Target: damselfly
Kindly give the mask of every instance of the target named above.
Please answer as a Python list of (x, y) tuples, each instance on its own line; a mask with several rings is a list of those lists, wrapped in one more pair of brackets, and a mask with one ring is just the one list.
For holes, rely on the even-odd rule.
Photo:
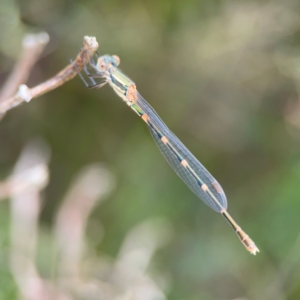
[[(90, 74), (85, 65), (85, 71), (90, 78), (93, 84), (89, 86), (80, 73), (79, 75), (89, 88), (102, 88), (107, 82), (122, 99), (147, 125), (154, 140), (162, 154), (177, 174), (196, 195), (206, 204), (214, 210), (222, 214), (232, 227), (247, 250), (254, 255), (259, 251), (254, 242), (250, 238), (237, 224), (227, 211), (227, 200), (224, 192), (221, 186), (215, 179), (182, 143), (168, 128), (155, 111), (139, 93), (134, 82), (130, 79), (118, 69), (120, 58), (115, 55), (106, 55), (99, 57), (97, 53), (97, 63), (90, 59), (90, 66), (95, 70), (94, 74)], [(93, 78), (100, 78), (104, 81), (98, 84)]]

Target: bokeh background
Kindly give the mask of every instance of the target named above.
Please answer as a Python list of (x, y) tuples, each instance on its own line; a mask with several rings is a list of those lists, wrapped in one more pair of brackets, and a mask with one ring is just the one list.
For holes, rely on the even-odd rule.
[[(39, 277), (71, 299), (240, 299), (260, 299), (267, 300), (300, 299), (300, 36), (299, 1), (188, 1), (170, 0), (152, 1), (90, 0), (86, 1), (36, 0), (18, 1), (0, 0), (0, 79), (3, 84), (20, 55), (24, 34), (46, 31), (51, 40), (33, 69), (27, 84), (31, 87), (49, 78), (66, 66), (79, 53), (84, 35), (97, 37), (100, 54), (118, 54), (121, 59), (120, 68), (135, 81), (138, 89), (170, 128), (220, 182), (227, 195), (230, 213), (256, 243), (261, 252), (255, 257), (246, 252), (225, 220), (202, 203), (179, 179), (158, 151), (145, 125), (108, 86), (98, 90), (87, 90), (78, 77), (52, 92), (10, 111), (0, 123), (0, 176), (3, 181), (11, 174), (23, 148), (33, 138), (42, 137), (52, 150), (49, 165), (49, 182), (43, 191), (40, 210), (36, 217), (38, 223), (35, 265)], [(57, 260), (54, 231), (59, 232), (59, 215), (72, 199), (65, 196), (75, 177), (85, 166), (99, 162), (108, 174), (112, 184), (101, 203), (89, 209), (82, 226), (84, 244), (75, 281), (67, 273), (63, 276), (57, 271), (64, 262)], [(0, 299), (25, 299), (9, 259), (12, 249), (13, 219), (11, 201), (8, 197), (0, 202)], [(134, 294), (132, 284), (141, 291), (143, 286), (139, 281), (125, 285), (134, 263), (130, 263), (118, 273), (118, 280), (112, 278), (127, 242), (135, 249), (144, 238), (149, 240), (144, 252), (149, 259), (139, 271), (157, 288), (157, 293)], [(132, 259), (142, 259), (139, 251), (133, 251)], [(61, 218), (75, 226), (78, 219)], [(101, 188), (104, 180), (99, 177), (94, 185)]]

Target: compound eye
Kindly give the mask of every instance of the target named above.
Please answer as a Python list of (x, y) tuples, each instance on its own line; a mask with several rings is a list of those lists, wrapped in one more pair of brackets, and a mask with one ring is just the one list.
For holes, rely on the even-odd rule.
[(99, 59), (97, 65), (98, 70), (101, 72), (102, 72), (106, 71), (107, 67), (105, 61), (104, 63), (103, 59)]
[(115, 63), (117, 67), (120, 63), (120, 59), (119, 56), (115, 55), (112, 55), (113, 58), (115, 62)]

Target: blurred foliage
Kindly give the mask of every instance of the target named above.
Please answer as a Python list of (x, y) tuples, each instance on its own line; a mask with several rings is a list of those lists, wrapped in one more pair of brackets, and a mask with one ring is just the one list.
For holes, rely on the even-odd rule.
[[(134, 80), (139, 91), (156, 110), (170, 128), (206, 167), (222, 185), (229, 201), (229, 211), (255, 241), (262, 253), (252, 258), (244, 249), (223, 218), (206, 207), (177, 177), (157, 150), (145, 125), (128, 108), (108, 86), (100, 90), (87, 90), (78, 77), (58, 89), (9, 112), (0, 125), (0, 175), (3, 179), (9, 174), (23, 146), (32, 136), (43, 136), (49, 143), (53, 152), (50, 167), (50, 182), (45, 192), (41, 221), (41, 234), (46, 236), (72, 176), (84, 165), (95, 162), (105, 162), (116, 178), (116, 188), (104, 204), (94, 210), (90, 220), (101, 220), (105, 233), (102, 243), (92, 243), (96, 233), (87, 231), (87, 236), (96, 252), (115, 257), (127, 232), (137, 224), (150, 217), (163, 216), (171, 222), (175, 234), (170, 242), (155, 255), (154, 262), (162, 272), (169, 273), (170, 283), (166, 293), (168, 299), (277, 299), (300, 299), (300, 200), (300, 133), (300, 104), (299, 99), (300, 83), (300, 37), (299, 2), (294, 0), (280, 1), (173, 1), (169, 0), (151, 1), (90, 0), (86, 1), (37, 0), (19, 1), (0, 0), (0, 43), (1, 82), (7, 77), (20, 53), (21, 41), (25, 33), (47, 31), (52, 40), (31, 74), (28, 85), (33, 86), (52, 76), (66, 65), (71, 57), (75, 57), (81, 46), (84, 35), (96, 36), (100, 46), (98, 52), (120, 55), (121, 69)], [(15, 285), (5, 262), (7, 252), (9, 223), (7, 203), (0, 202), (1, 239), (0, 299), (16, 299)]]

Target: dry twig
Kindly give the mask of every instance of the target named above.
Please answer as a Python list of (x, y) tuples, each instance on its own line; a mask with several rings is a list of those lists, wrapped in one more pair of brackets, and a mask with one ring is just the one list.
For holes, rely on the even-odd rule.
[(67, 195), (64, 200), (57, 216), (55, 230), (57, 243), (60, 255), (59, 274), (63, 278), (69, 277), (72, 278), (79, 278), (79, 266), (82, 258), (82, 254), (84, 247), (84, 231), (90, 214), (95, 205), (101, 201), (103, 201), (105, 197), (111, 190), (113, 188), (114, 182), (113, 178), (109, 171), (104, 167), (95, 163), (83, 169), (73, 183)]
[(83, 68), (85, 63), (88, 63), (88, 57), (92, 57), (97, 49), (98, 48), (98, 44), (95, 37), (91, 37), (85, 36), (84, 39), (83, 46), (81, 50), (74, 61), (56, 75), (50, 79), (32, 88), (29, 88), (24, 84), (20, 86), (18, 92), (13, 96), (4, 100), (0, 104), (0, 116), (4, 114), (11, 109), (24, 102), (28, 102), (34, 98), (36, 98), (60, 86), (75, 77), (78, 72)]
[(49, 41), (49, 36), (46, 32), (42, 32), (38, 34), (30, 34), (25, 36), (22, 43), (23, 49), (22, 53), (19, 59), (10, 75), (7, 79), (2, 88), (0, 92), (0, 103), (9, 97), (13, 96), (16, 91), (20, 85), (26, 83), (32, 68), (38, 59), (44, 48)]

